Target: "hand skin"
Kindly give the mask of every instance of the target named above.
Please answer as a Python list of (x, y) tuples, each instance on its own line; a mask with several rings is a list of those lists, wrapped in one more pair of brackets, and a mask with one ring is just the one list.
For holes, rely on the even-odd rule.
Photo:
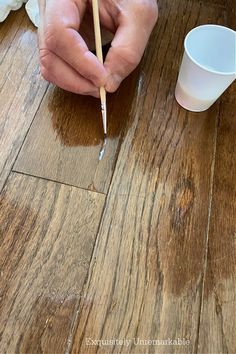
[[(103, 66), (89, 49), (80, 31), (81, 24), (86, 12), (86, 20), (92, 17), (92, 4), (91, 0), (39, 0), (41, 22), (39, 29), (39, 42), (41, 73), (46, 80), (66, 90), (80, 94), (99, 97), (99, 87), (104, 86), (108, 92), (115, 92), (121, 83), (138, 65), (142, 57), (149, 38), (158, 17), (158, 9), (156, 0), (100, 0), (99, 6), (100, 12), (100, 20), (103, 27), (113, 33), (114, 37), (109, 51)], [(87, 25), (91, 27), (91, 31), (94, 32), (92, 20)]]

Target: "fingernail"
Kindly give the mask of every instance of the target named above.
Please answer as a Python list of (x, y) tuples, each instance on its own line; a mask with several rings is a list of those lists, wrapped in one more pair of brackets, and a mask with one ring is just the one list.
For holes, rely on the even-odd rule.
[(122, 81), (122, 77), (117, 74), (113, 74), (112, 76), (114, 81), (116, 81), (116, 82), (119, 86)]
[(115, 92), (118, 88), (120, 85), (122, 81), (122, 79), (119, 75), (115, 74), (112, 75), (111, 74), (107, 81), (107, 83), (105, 87), (108, 92)]

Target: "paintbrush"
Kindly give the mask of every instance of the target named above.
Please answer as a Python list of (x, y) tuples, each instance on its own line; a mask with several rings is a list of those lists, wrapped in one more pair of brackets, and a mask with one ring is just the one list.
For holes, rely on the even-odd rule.
[[(98, 0), (92, 0), (93, 16), (94, 24), (95, 40), (96, 50), (96, 54), (98, 58), (98, 59), (103, 65), (103, 56), (102, 47), (101, 30), (100, 21)], [(103, 124), (104, 134), (104, 141), (103, 146), (100, 152), (99, 159), (101, 161), (103, 157), (105, 152), (107, 133), (107, 116), (106, 95), (106, 91), (104, 87), (101, 87), (100, 90), (101, 108)]]

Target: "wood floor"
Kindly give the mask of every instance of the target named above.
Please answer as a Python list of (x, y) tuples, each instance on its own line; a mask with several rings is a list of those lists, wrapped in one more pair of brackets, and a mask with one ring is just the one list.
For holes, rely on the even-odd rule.
[[(58, 354), (163, 353), (236, 354), (236, 87), (235, 83), (209, 111), (198, 114), (188, 112), (179, 107), (174, 98), (174, 89), (183, 50), (183, 40), (187, 32), (198, 24), (213, 23), (227, 25), (236, 29), (236, 19), (233, 13), (234, 1), (218, 0), (159, 0), (160, 17), (141, 65), (125, 82), (117, 93), (109, 97), (109, 138), (107, 152), (103, 161), (99, 162), (98, 157), (102, 136), (102, 126), (99, 117), (99, 102), (91, 98), (78, 97), (47, 84), (40, 76), (38, 61), (36, 32), (23, 11), (12, 14), (0, 27), (0, 297), (0, 353)], [(183, 340), (182, 345), (171, 345), (171, 340)]]

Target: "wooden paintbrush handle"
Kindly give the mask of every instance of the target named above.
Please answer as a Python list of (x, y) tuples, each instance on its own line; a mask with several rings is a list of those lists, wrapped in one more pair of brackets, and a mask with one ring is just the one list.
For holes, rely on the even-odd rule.
[(94, 23), (95, 37), (96, 53), (98, 58), (101, 63), (103, 63), (103, 55), (102, 48), (101, 29), (100, 24), (99, 7), (98, 0), (92, 0), (93, 15)]
[[(99, 61), (103, 64), (103, 56), (102, 48), (101, 29), (100, 22), (99, 9), (99, 5), (98, 0), (92, 0), (93, 15), (94, 23), (95, 38), (96, 52)], [(107, 117), (106, 104), (106, 91), (104, 87), (101, 87), (100, 90), (101, 106), (103, 117), (103, 123), (104, 131), (105, 135), (107, 131), (107, 120), (106, 115)]]

